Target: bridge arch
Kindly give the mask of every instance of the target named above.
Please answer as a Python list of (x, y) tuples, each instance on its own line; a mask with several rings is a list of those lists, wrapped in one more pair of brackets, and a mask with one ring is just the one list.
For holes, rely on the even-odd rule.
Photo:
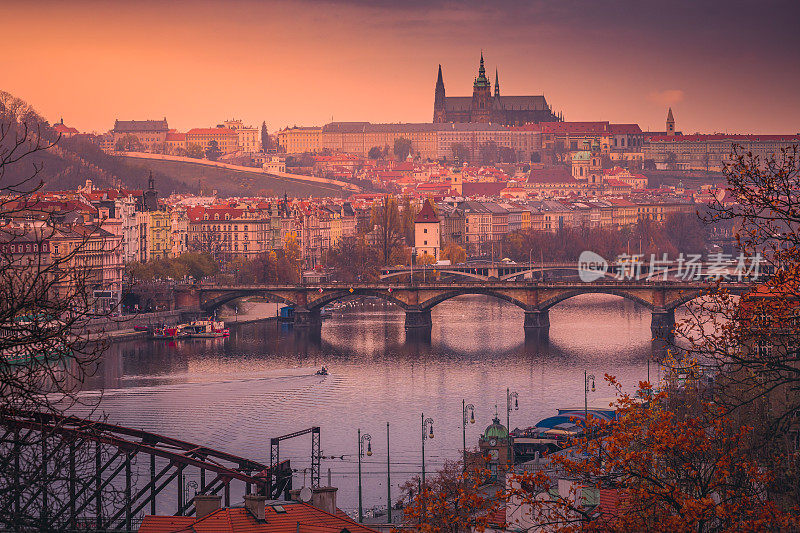
[(362, 297), (375, 297), (394, 304), (405, 310), (409, 310), (409, 305), (405, 302), (393, 296), (390, 292), (383, 290), (355, 289), (352, 293), (348, 290), (342, 290), (334, 292), (325, 292), (319, 297), (308, 303), (307, 308), (310, 310), (317, 310), (333, 302)]
[(687, 303), (704, 295), (708, 295), (708, 291), (701, 291), (692, 291), (688, 293), (683, 294), (676, 299), (671, 301), (665, 305), (665, 309), (673, 311), (679, 307)]
[(456, 290), (446, 291), (419, 303), (420, 309), (428, 311), (440, 303), (459, 296), (472, 295), (481, 295), (490, 296), (513, 304), (524, 310), (528, 310), (529, 306), (524, 302), (500, 291), (476, 286), (473, 288), (463, 288)]
[(250, 296), (260, 296), (268, 299), (273, 302), (282, 303), (293, 306), (297, 305), (296, 302), (274, 293), (256, 290), (243, 290), (239, 291), (227, 291), (212, 298), (205, 300), (201, 300), (201, 309), (206, 312), (209, 313), (227, 303), (240, 298)]
[(536, 307), (541, 310), (548, 310), (557, 304), (565, 300), (578, 296), (588, 294), (605, 294), (618, 296), (638, 304), (652, 311), (656, 308), (652, 303), (624, 290), (620, 290), (607, 287), (593, 287), (588, 283), (585, 289), (564, 291), (541, 302)]

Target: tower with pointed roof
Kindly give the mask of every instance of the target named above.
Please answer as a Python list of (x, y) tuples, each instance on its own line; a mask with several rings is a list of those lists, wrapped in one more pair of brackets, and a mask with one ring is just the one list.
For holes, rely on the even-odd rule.
[(475, 79), (473, 86), (473, 97), (471, 111), (472, 122), (485, 123), (489, 124), (493, 100), (491, 96), (491, 84), (486, 75), (483, 54), (481, 53), (478, 75)]
[(446, 114), (445, 103), (446, 99), (442, 73), (441, 63), (438, 69), (438, 76), (435, 91), (434, 111), (433, 122), (436, 123), (441, 123), (446, 122)]
[(499, 85), (499, 76), (497, 68), (496, 67), (495, 85), (494, 94), (495, 98), (499, 98), (500, 94)]
[(440, 220), (434, 208), (431, 199), (426, 199), (422, 208), (415, 218), (414, 222), (415, 230), (415, 249), (417, 261), (423, 256), (431, 257), (434, 262), (439, 260), (439, 256), (441, 247), (441, 225)]
[(675, 121), (671, 107), (670, 107), (668, 111), (666, 122), (666, 135), (671, 136), (675, 135)]

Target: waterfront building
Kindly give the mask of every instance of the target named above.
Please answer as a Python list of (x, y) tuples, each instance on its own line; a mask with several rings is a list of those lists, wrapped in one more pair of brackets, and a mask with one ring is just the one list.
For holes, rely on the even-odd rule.
[(454, 97), (446, 96), (441, 65), (439, 65), (438, 76), (435, 88), (433, 116), (433, 123), (491, 123), (509, 126), (517, 126), (529, 123), (552, 122), (562, 120), (555, 115), (543, 95), (529, 96), (501, 96), (500, 91), (499, 74), (496, 69), (495, 76), (494, 94), (486, 74), (483, 55), (481, 52), (478, 74), (474, 81), (472, 96)]
[(434, 261), (438, 261), (441, 248), (441, 223), (431, 200), (426, 200), (421, 209), (414, 220), (415, 240), (414, 238), (415, 253), (416, 257), (427, 256), (433, 257)]
[(122, 261), (121, 238), (95, 225), (89, 224), (60, 224), (53, 227), (48, 240), (52, 263), (60, 262), (60, 268), (67, 272), (77, 273), (74, 278), (69, 275), (62, 277), (60, 282), (54, 286), (55, 296), (67, 293), (73, 289), (75, 283), (85, 283), (92, 287), (94, 299), (92, 306), (97, 312), (108, 312), (121, 300), (124, 265)]
[(159, 210), (148, 211), (149, 219), (147, 229), (147, 237), (148, 247), (146, 256), (146, 260), (161, 259), (170, 257), (172, 249), (172, 233), (170, 212), (162, 205)]

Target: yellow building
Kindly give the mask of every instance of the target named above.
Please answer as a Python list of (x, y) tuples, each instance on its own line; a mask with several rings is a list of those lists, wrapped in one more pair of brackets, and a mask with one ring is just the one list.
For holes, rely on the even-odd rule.
[(149, 221), (147, 231), (147, 241), (148, 247), (147, 256), (147, 260), (171, 257), (172, 249), (171, 219), (170, 212), (165, 209), (158, 210), (149, 212)]
[(316, 153), (321, 151), (322, 147), (322, 127), (293, 127), (280, 130), (277, 134), (278, 144), (282, 151), (288, 154), (298, 154), (306, 152)]
[(228, 128), (195, 128), (188, 131), (186, 135), (186, 145), (196, 144), (205, 150), (211, 140), (216, 141), (219, 149), (222, 154), (232, 153), (238, 151), (239, 147), (238, 141), (239, 137), (236, 131)]

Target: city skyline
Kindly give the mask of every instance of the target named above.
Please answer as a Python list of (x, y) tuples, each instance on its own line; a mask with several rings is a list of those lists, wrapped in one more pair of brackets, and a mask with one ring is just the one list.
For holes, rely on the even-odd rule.
[[(117, 119), (163, 118), (179, 130), (212, 125), (234, 116), (254, 125), (266, 120), (271, 132), (288, 125), (320, 125), (330, 121), (429, 122), (438, 65), (442, 65), (448, 95), (469, 95), (482, 49), (489, 73), (498, 68), (504, 94), (545, 94), (556, 113), (561, 110), (568, 121), (606, 120), (640, 124), (643, 130), (662, 131), (667, 108), (672, 105), (680, 131), (796, 134), (800, 117), (793, 90), (800, 78), (800, 68), (788, 58), (800, 39), (790, 28), (799, 8), (795, 3), (775, 1), (752, 12), (750, 2), (727, 3), (724, 12), (712, 2), (597, 6), (590, 2), (576, 2), (567, 7), (546, 4), (505, 2), (495, 10), (476, 3), (405, 3), (401, 9), (388, 2), (234, 2), (227, 6), (215, 1), (200, 4), (110, 3), (87, 1), (67, 5), (45, 2), (33, 7), (20, 4), (6, 7), (9, 15), (0, 26), (11, 44), (6, 58), (7, 90), (33, 104), (52, 124), (60, 119), (82, 131), (107, 131)], [(20, 21), (37, 21), (41, 37), (31, 41), (26, 35), (31, 26)]]

